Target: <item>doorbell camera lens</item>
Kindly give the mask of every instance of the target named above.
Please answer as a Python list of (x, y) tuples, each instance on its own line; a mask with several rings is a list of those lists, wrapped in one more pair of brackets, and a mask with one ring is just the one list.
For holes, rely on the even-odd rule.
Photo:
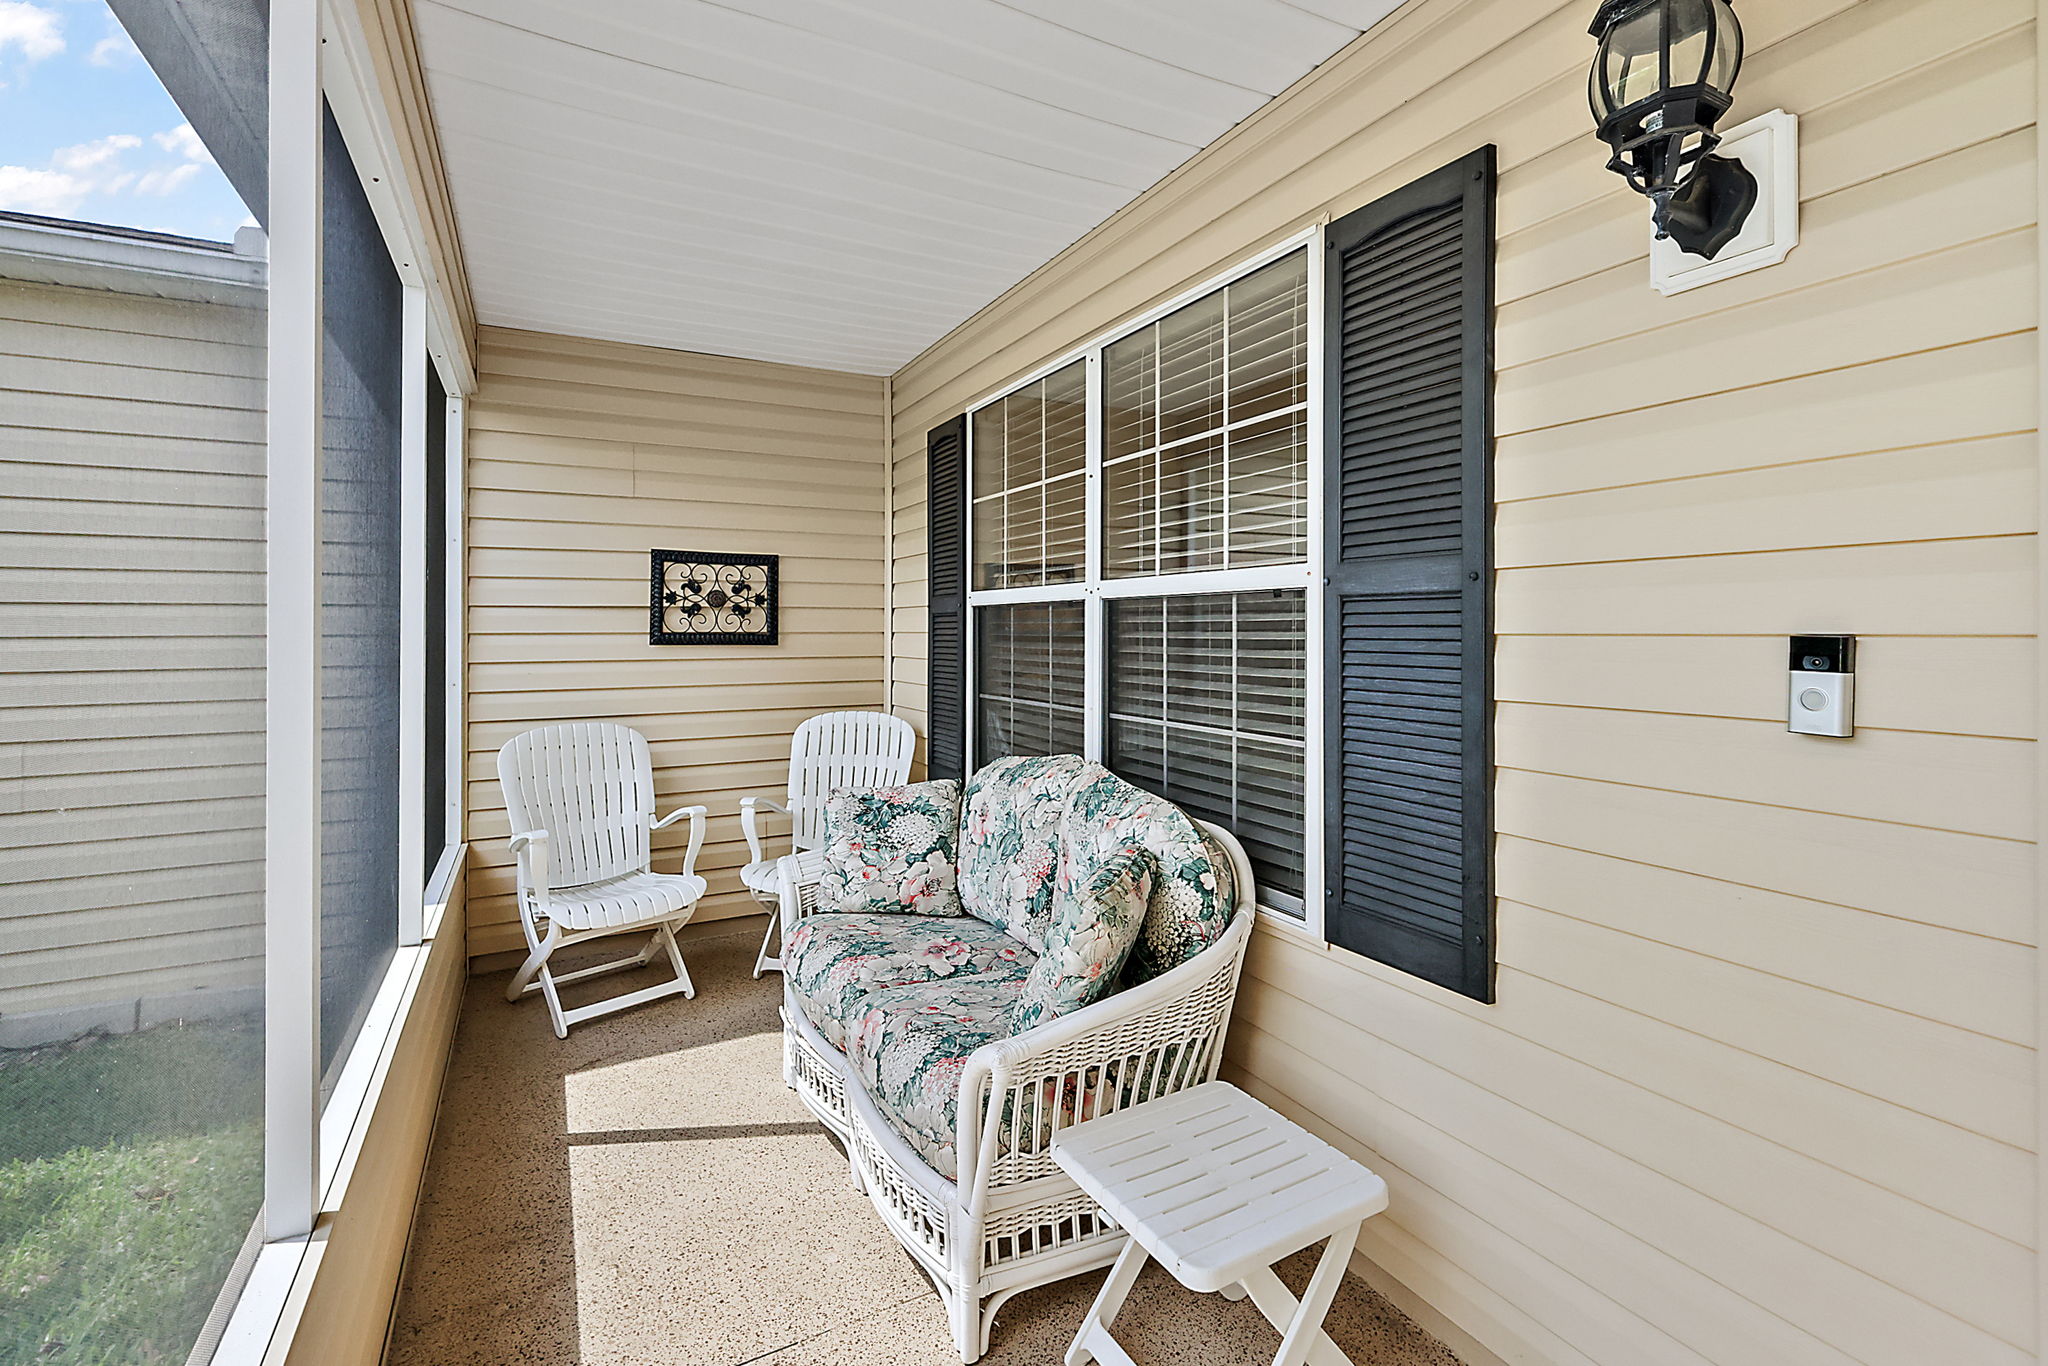
[(1854, 673), (1855, 637), (1843, 635), (1799, 635), (1790, 638), (1789, 667), (1795, 672), (1818, 673)]

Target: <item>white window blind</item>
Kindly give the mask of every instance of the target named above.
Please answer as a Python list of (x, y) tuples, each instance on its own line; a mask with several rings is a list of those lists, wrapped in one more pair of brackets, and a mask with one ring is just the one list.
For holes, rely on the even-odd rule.
[(977, 762), (1010, 755), (1044, 755), (1082, 751), (1085, 732), (1085, 634), (1083, 605), (1078, 600), (979, 608), (976, 625)]
[(1086, 533), (1086, 365), (1079, 360), (975, 412), (973, 429), (974, 473), (974, 588), (1033, 587), (1079, 581), (1083, 574)]
[(1268, 903), (1296, 910), (1303, 892), (1302, 830), (1306, 751), (1303, 723), (1306, 695), (1305, 596), (1300, 589), (1229, 594), (1127, 598), (1107, 604), (1108, 678), (1106, 764), (1122, 776), (1232, 830), (1245, 845)]
[(1300, 561), (1307, 555), (1307, 374), (1308, 316), (1306, 252), (1295, 252), (1175, 311), (1104, 348), (1104, 575), (1126, 577)]

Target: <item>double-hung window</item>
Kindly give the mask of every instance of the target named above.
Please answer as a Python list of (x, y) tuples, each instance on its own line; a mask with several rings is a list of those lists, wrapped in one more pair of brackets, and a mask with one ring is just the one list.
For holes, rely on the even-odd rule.
[(1263, 906), (1302, 917), (1312, 872), (1308, 823), (1315, 702), (1307, 684), (1318, 606), (1311, 598), (1317, 540), (1311, 509), (1318, 297), (1309, 243), (1297, 240), (973, 409), (968, 422), (972, 765), (1010, 754), (1080, 752), (1237, 834), (1252, 857)]
[(1236, 834), (1251, 855), (1261, 903), (1341, 947), (1481, 1001), (1493, 999), (1491, 811), (1493, 148), (1481, 148), (1075, 351), (930, 432), (930, 772), (955, 777), (1001, 756), (1078, 751)]

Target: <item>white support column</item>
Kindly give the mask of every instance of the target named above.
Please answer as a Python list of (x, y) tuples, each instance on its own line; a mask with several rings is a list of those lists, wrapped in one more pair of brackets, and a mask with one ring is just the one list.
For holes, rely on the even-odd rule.
[(426, 544), (427, 374), (427, 295), (423, 288), (407, 284), (402, 291), (401, 428), (399, 593), (400, 609), (398, 763), (398, 941), (401, 948), (421, 943), (426, 869), (424, 793), (425, 671), (427, 632), (437, 626), (427, 620), (425, 574), (429, 548)]
[(309, 1236), (319, 1207), (321, 810), (321, 699), (322, 308), (320, 246), (323, 126), (320, 87), (320, 26), (317, 0), (271, 0), (268, 117), (268, 220), (269, 244), (267, 525), (265, 1231), (269, 1241)]
[(466, 630), (467, 608), (466, 545), (466, 399), (447, 389), (444, 498), (447, 620), (444, 662), (446, 719), (445, 725), (444, 786), (446, 805), (446, 844), (455, 845), (465, 841), (466, 777)]

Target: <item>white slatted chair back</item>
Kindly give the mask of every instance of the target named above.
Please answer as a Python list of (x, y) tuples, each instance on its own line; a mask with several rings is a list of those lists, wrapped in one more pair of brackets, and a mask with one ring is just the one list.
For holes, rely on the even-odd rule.
[(908, 782), (915, 749), (915, 730), (907, 720), (878, 712), (844, 711), (815, 715), (800, 724), (793, 735), (788, 793), (795, 849), (806, 850), (823, 847), (824, 799), (836, 788), (847, 787), (864, 788), (899, 785)]
[(567, 889), (651, 869), (651, 825), (656, 812), (650, 753), (645, 737), (631, 728), (611, 723), (575, 723), (537, 728), (515, 737), (499, 751), (498, 770), (513, 834), (548, 830), (553, 886)]

